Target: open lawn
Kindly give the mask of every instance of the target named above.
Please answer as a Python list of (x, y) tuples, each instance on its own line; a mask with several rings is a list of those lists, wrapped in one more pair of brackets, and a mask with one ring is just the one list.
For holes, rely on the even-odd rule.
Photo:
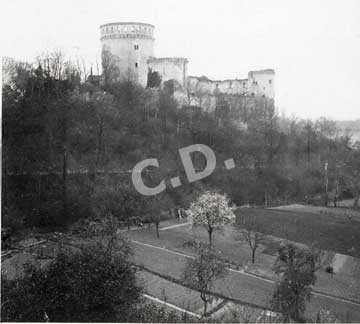
[(274, 210), (280, 210), (294, 212), (301, 212), (317, 214), (321, 214), (331, 216), (340, 220), (347, 219), (351, 219), (355, 220), (360, 221), (360, 211), (353, 209), (344, 207), (351, 207), (349, 206), (341, 206), (344, 204), (348, 204), (348, 201), (343, 201), (339, 202), (339, 207), (330, 207), (318, 206), (299, 204), (295, 204), (285, 205), (273, 207), (267, 209)]
[(334, 251), (339, 253), (351, 255), (355, 257), (360, 257), (360, 221), (337, 215), (326, 213), (313, 213), (301, 211), (292, 211), (268, 209), (259, 209), (244, 208), (236, 210), (237, 218), (237, 222), (240, 226), (242, 218), (247, 218), (256, 217), (261, 225), (261, 230), (263, 233), (309, 245), (316, 242), (322, 249)]

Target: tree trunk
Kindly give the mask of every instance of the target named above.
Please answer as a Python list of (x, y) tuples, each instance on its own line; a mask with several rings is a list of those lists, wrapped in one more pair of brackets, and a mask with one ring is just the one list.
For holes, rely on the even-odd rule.
[(64, 148), (63, 157), (63, 186), (62, 191), (63, 198), (62, 196), (63, 202), (63, 216), (66, 217), (67, 217), (67, 155), (66, 148)]
[(156, 233), (158, 239), (159, 237), (159, 223), (157, 223), (155, 224), (156, 228)]
[(295, 302), (295, 307), (293, 316), (293, 320), (298, 323), (299, 322), (301, 322), (299, 304), (299, 299), (300, 298), (296, 297)]
[[(100, 120), (98, 134), (97, 148), (96, 157), (95, 171), (96, 171), (102, 159), (101, 158), (102, 149), (103, 133), (103, 118), (100, 118)], [(96, 175), (96, 172), (95, 173)]]
[(357, 195), (355, 199), (354, 200), (353, 207), (356, 208), (359, 206), (360, 195)]
[(265, 192), (265, 196), (264, 194), (265, 200), (265, 208), (268, 208), (268, 193), (266, 188)]
[(328, 195), (329, 194), (325, 193), (325, 199), (324, 204), (326, 208), (328, 205)]
[(207, 309), (207, 301), (205, 298), (204, 303), (204, 309), (203, 316), (206, 317)]
[(255, 254), (256, 250), (254, 249), (252, 249), (252, 262), (254, 265), (255, 261)]
[(210, 227), (208, 230), (209, 241), (209, 245), (212, 246), (212, 235), (213, 229)]
[(293, 320), (297, 323), (300, 322), (300, 316), (298, 306), (296, 306), (296, 308), (294, 312), (294, 316)]

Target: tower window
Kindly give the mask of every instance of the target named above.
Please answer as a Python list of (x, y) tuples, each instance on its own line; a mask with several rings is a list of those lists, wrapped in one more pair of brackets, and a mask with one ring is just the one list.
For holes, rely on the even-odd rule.
[(135, 68), (138, 68), (138, 63), (135, 63)]
[(134, 50), (138, 50), (139, 49), (139, 45), (135, 44), (137, 45), (134, 45)]
[(273, 83), (272, 82), (272, 80), (269, 80), (269, 84)]

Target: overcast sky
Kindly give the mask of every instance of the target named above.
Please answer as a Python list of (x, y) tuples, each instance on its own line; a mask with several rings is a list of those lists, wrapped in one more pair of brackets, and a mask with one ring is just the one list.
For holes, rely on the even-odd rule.
[(42, 52), (60, 48), (67, 54), (85, 57), (87, 62), (95, 62), (100, 56), (99, 24), (120, 21), (137, 21), (155, 24), (155, 56), (181, 56), (189, 58), (189, 75), (205, 75), (213, 79), (246, 77), (249, 70), (275, 68), (276, 104), (280, 111), (306, 118), (325, 116), (336, 119), (360, 119), (360, 0), (291, 1), (287, 0), (200, 0), (127, 0), (87, 0), (30, 0), (2, 0), (0, 25), (2, 34), (0, 55), (31, 61)]

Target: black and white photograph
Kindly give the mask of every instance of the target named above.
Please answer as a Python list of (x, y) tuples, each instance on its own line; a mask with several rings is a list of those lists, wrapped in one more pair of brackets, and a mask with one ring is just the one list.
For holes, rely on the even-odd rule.
[(360, 323), (360, 0), (71, 0), (3, 0), (0, 5), (1, 107), (1, 322), (140, 323)]

